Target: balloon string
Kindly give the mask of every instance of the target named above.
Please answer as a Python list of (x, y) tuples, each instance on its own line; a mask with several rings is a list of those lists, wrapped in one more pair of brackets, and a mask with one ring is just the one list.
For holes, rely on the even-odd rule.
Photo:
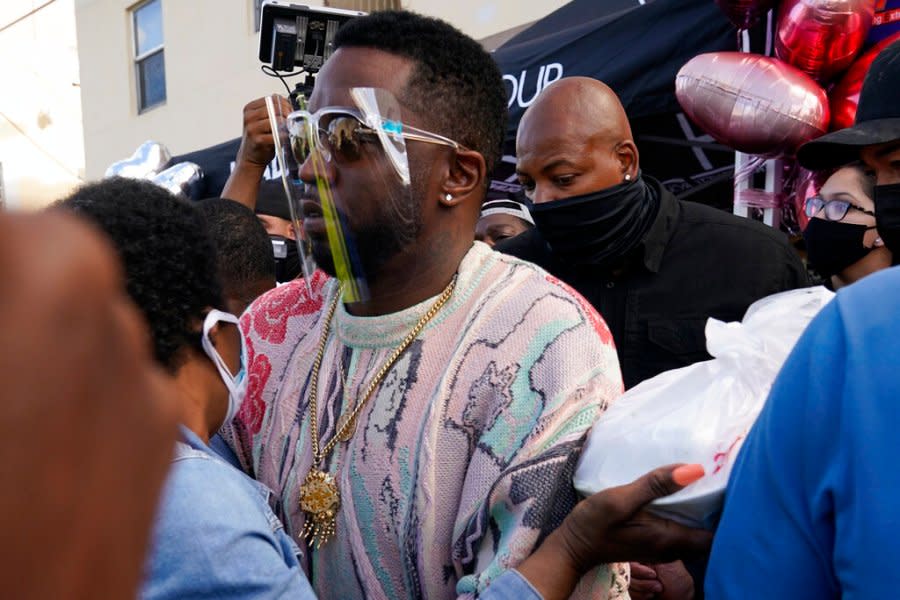
[(766, 209), (781, 207), (784, 203), (784, 194), (754, 189), (743, 190), (737, 191), (735, 197), (735, 204), (739, 206), (743, 206)]
[(736, 189), (741, 184), (745, 182), (758, 170), (765, 164), (766, 159), (759, 156), (754, 156), (744, 164), (740, 169), (736, 170), (734, 178), (734, 184)]
[(778, 208), (784, 204), (784, 194), (780, 192), (771, 192), (764, 190), (750, 188), (741, 190), (741, 185), (746, 182), (766, 163), (767, 159), (759, 156), (754, 156), (735, 172), (734, 181), (735, 188), (734, 205), (739, 206), (745, 206), (757, 208)]

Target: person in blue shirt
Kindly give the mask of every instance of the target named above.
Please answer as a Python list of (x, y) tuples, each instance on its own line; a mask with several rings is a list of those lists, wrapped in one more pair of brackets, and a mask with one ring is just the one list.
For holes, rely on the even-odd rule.
[(724, 513), (714, 540), (706, 584), (707, 598), (758, 598), (767, 593), (786, 598), (896, 598), (900, 584), (896, 569), (900, 557), (900, 470), (895, 465), (900, 452), (900, 372), (895, 362), (900, 353), (900, 313), (893, 299), (900, 298), (900, 270), (892, 267), (842, 290), (809, 326), (776, 381), (768, 401), (742, 449), (729, 484)]
[[(795, 599), (856, 598), (891, 598), (900, 595), (900, 577), (895, 569), (900, 557), (900, 471), (896, 464), (900, 451), (900, 372), (895, 362), (900, 354), (900, 270), (891, 267), (843, 289), (807, 328), (776, 380), (766, 404), (740, 452), (729, 483), (723, 515), (715, 537), (705, 588), (709, 599), (774, 597)], [(873, 63), (862, 88), (855, 126), (810, 142), (799, 151), (800, 163), (809, 168), (824, 168), (860, 159), (876, 177), (875, 206), (878, 232), (896, 258), (900, 252), (900, 110), (896, 90), (900, 88), (900, 45), (899, 41), (883, 51)]]
[(148, 182), (113, 178), (82, 187), (62, 202), (61, 207), (89, 219), (109, 236), (124, 265), (128, 291), (150, 326), (155, 358), (173, 378), (181, 422), (180, 433), (155, 525), (141, 597), (149, 599), (186, 598), (315, 598), (298, 560), (298, 551), (267, 503), (269, 491), (218, 457), (208, 445), (211, 436), (236, 412), (245, 391), (243, 340), (234, 315), (223, 312), (222, 291), (216, 275), (215, 250), (201, 213), (193, 206)]

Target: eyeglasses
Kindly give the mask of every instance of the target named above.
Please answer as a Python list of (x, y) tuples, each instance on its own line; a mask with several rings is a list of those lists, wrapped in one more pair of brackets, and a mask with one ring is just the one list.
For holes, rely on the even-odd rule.
[(804, 204), (804, 210), (807, 217), (812, 218), (817, 214), (824, 209), (824, 215), (826, 220), (833, 221), (841, 221), (845, 216), (851, 207), (867, 215), (875, 216), (875, 213), (860, 206), (844, 200), (834, 200), (826, 201), (822, 197), (817, 195), (807, 199)]
[[(344, 164), (356, 161), (363, 157), (363, 146), (368, 143), (378, 142), (379, 131), (367, 125), (360, 114), (352, 109), (327, 107), (313, 113), (306, 111), (296, 111), (287, 116), (287, 126), (293, 154), (298, 163), (304, 164), (313, 149), (320, 152), (327, 161), (335, 160)], [(443, 136), (404, 124), (398, 121), (382, 120), (379, 125), (386, 135), (396, 140), (409, 140), (448, 146), (456, 150), (465, 149), (461, 144)]]

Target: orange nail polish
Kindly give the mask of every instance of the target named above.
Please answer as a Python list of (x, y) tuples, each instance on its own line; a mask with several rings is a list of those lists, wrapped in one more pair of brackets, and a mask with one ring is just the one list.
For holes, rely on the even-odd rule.
[(696, 481), (704, 476), (705, 472), (703, 466), (699, 464), (690, 464), (686, 465), (683, 465), (673, 470), (672, 475), (674, 482), (681, 486), (686, 486)]

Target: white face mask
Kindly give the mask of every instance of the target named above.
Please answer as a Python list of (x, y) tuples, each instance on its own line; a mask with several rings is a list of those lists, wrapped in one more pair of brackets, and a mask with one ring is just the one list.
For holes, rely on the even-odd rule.
[[(215, 309), (211, 309), (204, 320), (201, 341), (204, 350), (216, 367), (229, 393), (229, 404), (227, 413), (223, 424), (229, 424), (238, 412), (246, 394), (248, 381), (246, 374), (246, 347), (243, 335), (240, 331), (238, 318), (231, 314)], [(214, 346), (209, 337), (209, 331), (219, 322), (233, 323), (237, 326), (241, 341), (240, 365), (237, 375), (230, 374), (228, 367)]]

